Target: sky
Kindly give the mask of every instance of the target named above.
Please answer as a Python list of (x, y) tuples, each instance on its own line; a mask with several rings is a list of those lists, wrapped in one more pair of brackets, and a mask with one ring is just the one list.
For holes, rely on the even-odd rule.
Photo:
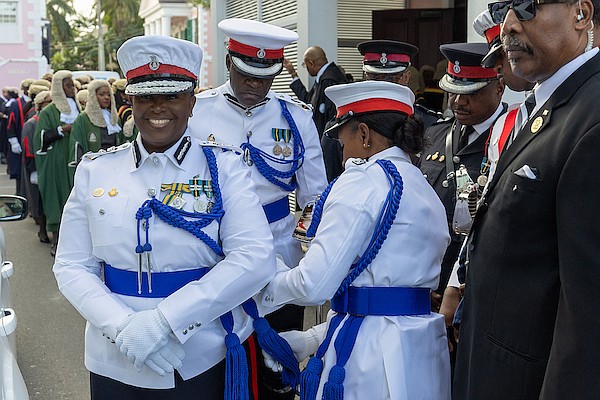
[(96, 4), (96, 0), (74, 0), (74, 2), (75, 10), (80, 14), (85, 15), (83, 16), (88, 16), (92, 15), (92, 9), (95, 5)]

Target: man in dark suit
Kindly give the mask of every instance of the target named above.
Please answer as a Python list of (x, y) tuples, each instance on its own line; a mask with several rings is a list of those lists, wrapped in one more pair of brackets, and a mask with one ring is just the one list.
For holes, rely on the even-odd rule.
[(339, 67), (333, 62), (329, 62), (323, 49), (317, 46), (314, 46), (307, 49), (304, 54), (302, 65), (306, 68), (310, 75), (315, 77), (315, 83), (312, 88), (308, 92), (298, 77), (297, 73), (292, 63), (286, 59), (284, 61), (284, 66), (293, 78), (290, 87), (299, 99), (304, 102), (313, 106), (313, 119), (317, 128), (323, 151), (323, 155), (328, 179), (330, 181), (341, 173), (341, 167), (339, 159), (340, 147), (339, 143), (335, 140), (323, 135), (327, 122), (334, 118), (336, 114), (336, 108), (332, 101), (325, 94), (325, 89), (330, 86), (347, 83), (345, 75)]
[[(419, 51), (417, 47), (411, 44), (398, 41), (388, 40), (369, 40), (358, 44), (357, 47), (363, 58), (363, 80), (387, 81), (407, 86), (411, 78), (411, 60)], [(426, 129), (443, 117), (441, 113), (431, 110), (421, 104), (415, 103), (414, 108), (415, 116), (419, 117), (423, 123)]]
[[(454, 118), (436, 123), (426, 130), (425, 135), (430, 145), (424, 149), (420, 158), (419, 165), (424, 175), (439, 196), (446, 209), (449, 228), (452, 240), (443, 259), (438, 295), (442, 295), (464, 237), (454, 225), (455, 209), (466, 204), (468, 212), (468, 204), (463, 202), (466, 186), (465, 182), (470, 182), (472, 189), (471, 204), (476, 200), (478, 190), (483, 188), (489, 169), (485, 150), (494, 122), (506, 111), (506, 105), (500, 102), (504, 91), (504, 84), (498, 79), (495, 71), (481, 67), (482, 58), (487, 54), (488, 48), (485, 43), (457, 43), (440, 45), (440, 50), (448, 61), (448, 71), (439, 82), (439, 86), (449, 94), (449, 102)], [(453, 178), (460, 172), (461, 179)], [(468, 177), (461, 172), (461, 165)], [(439, 300), (441, 296), (434, 296)]]
[(494, 177), (480, 203), (468, 243), (466, 292), (454, 384), (454, 399), (468, 399), (600, 399), (600, 385), (598, 364), (600, 321), (594, 314), (600, 305), (600, 263), (597, 252), (600, 235), (599, 213), (596, 203), (600, 186), (600, 114), (596, 111), (600, 86), (600, 56), (593, 44), (592, 23), (599, 25), (600, 0), (581, 0), (539, 5), (536, 0), (515, 9), (501, 4), (491, 14), (503, 21), (503, 41), (513, 73), (535, 83), (533, 107), (520, 109), (522, 124), (515, 124), (515, 130), (500, 158)]

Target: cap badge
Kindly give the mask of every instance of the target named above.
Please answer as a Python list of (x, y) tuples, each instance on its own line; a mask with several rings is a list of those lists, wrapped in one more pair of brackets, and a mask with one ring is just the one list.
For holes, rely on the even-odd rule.
[(386, 53), (382, 53), (379, 61), (380, 61), (381, 64), (385, 65), (387, 63), (388, 59), (387, 60), (387, 55)]
[(459, 61), (457, 61), (459, 60), (455, 61), (454, 65), (453, 70), (456, 74), (459, 74), (461, 71), (460, 64), (459, 66)]
[(266, 56), (266, 52), (265, 52), (264, 48), (260, 48), (257, 52), (257, 54), (256, 54), (258, 58), (262, 59)]
[(158, 70), (160, 66), (160, 62), (157, 60), (157, 56), (155, 55), (153, 55), (149, 57), (151, 60), (148, 65), (150, 69), (150, 70), (154, 71)]

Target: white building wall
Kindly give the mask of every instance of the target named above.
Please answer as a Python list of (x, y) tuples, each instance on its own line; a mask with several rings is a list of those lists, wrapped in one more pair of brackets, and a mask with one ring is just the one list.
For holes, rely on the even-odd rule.
[[(485, 42), (485, 39), (476, 33), (472, 26), (472, 21), (483, 11), (487, 8), (488, 3), (493, 0), (469, 0), (467, 8), (467, 21), (469, 21), (467, 29), (467, 42)], [(525, 98), (524, 93), (518, 93), (513, 91), (506, 87), (502, 100), (510, 105), (511, 104), (523, 102)]]

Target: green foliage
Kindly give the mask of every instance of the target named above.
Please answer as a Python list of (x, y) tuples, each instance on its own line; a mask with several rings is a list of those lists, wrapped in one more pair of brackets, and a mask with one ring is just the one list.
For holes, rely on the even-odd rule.
[(51, 23), (52, 29), (52, 40), (62, 42), (72, 40), (73, 36), (73, 32), (69, 23), (66, 17), (76, 14), (73, 5), (72, 0), (47, 0), (47, 10), (48, 18)]
[[(51, 43), (52, 53), (50, 62), (53, 69), (86, 70), (98, 70), (98, 41), (97, 20), (95, 16), (87, 17), (77, 14), (72, 5), (72, 0), (47, 0), (49, 18), (52, 24), (53, 34)], [(140, 0), (101, 0), (106, 69), (120, 72), (116, 58), (116, 52), (122, 43), (131, 37), (143, 34), (143, 22), (138, 15)], [(63, 7), (64, 13), (56, 12), (54, 18), (50, 10), (52, 3), (56, 4), (55, 12)], [(61, 36), (60, 31), (69, 33)], [(57, 25), (63, 28), (56, 29)], [(59, 31), (55, 33), (55, 29)]]
[(189, 0), (188, 2), (193, 5), (196, 6), (200, 6), (205, 9), (207, 10), (210, 9), (210, 0)]

